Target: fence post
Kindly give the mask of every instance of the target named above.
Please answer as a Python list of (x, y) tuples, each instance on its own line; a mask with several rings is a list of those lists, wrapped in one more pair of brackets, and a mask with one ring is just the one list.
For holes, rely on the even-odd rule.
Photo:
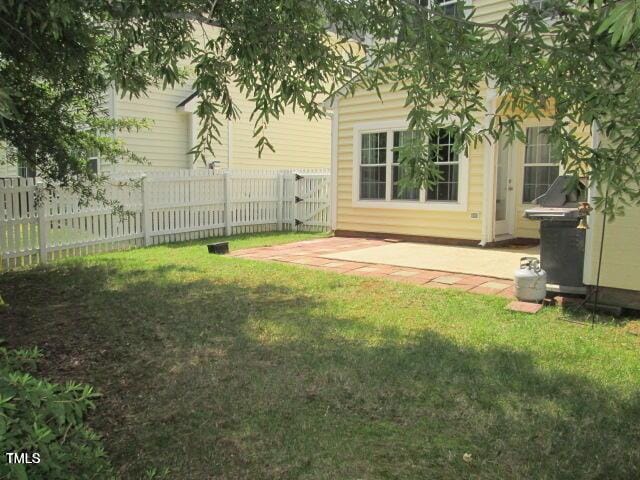
[(297, 196), (298, 188), (297, 176), (295, 172), (291, 175), (292, 185), (292, 195), (291, 200), (292, 204), (291, 213), (291, 231), (296, 231), (297, 229), (296, 220), (297, 204), (296, 200)]
[(142, 174), (141, 179), (142, 208), (142, 226), (144, 237), (144, 246), (151, 246), (152, 228), (152, 221), (150, 199), (150, 190), (147, 184), (148, 182), (146, 174)]
[(48, 238), (48, 228), (46, 216), (46, 195), (44, 189), (41, 189), (41, 196), (40, 196), (37, 210), (38, 218), (38, 235), (39, 245), (40, 263), (45, 265), (48, 261), (48, 254), (47, 250)]
[(278, 172), (277, 179), (277, 209), (276, 213), (277, 223), (277, 230), (282, 232), (283, 228), (283, 215), (284, 193), (284, 176), (283, 172)]
[(232, 214), (231, 209), (232, 205), (231, 192), (231, 180), (230, 173), (227, 171), (223, 172), (224, 186), (225, 215), (225, 236), (230, 236), (232, 233)]

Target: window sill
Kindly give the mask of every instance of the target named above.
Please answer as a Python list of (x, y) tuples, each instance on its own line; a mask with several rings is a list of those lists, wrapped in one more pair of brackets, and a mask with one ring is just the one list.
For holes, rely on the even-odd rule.
[(467, 211), (467, 205), (459, 202), (439, 202), (435, 201), (427, 202), (394, 200), (390, 201), (380, 200), (352, 200), (352, 207), (363, 208), (399, 209), (434, 211), (456, 211), (463, 212)]

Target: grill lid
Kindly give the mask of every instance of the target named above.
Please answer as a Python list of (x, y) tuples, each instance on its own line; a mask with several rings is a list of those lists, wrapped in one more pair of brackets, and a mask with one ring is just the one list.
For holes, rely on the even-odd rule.
[(569, 206), (577, 208), (580, 194), (580, 192), (574, 191), (569, 191), (569, 185), (572, 177), (568, 175), (562, 175), (557, 177), (545, 193), (533, 200), (533, 203), (543, 207), (560, 207)]
[(585, 189), (584, 185), (581, 181), (578, 192), (574, 190), (570, 191), (569, 187), (572, 177), (568, 175), (562, 175), (557, 177), (545, 193), (535, 199), (531, 202), (539, 206), (525, 210), (525, 217), (531, 219), (537, 220), (550, 219), (577, 219), (580, 215), (578, 209), (580, 198)]

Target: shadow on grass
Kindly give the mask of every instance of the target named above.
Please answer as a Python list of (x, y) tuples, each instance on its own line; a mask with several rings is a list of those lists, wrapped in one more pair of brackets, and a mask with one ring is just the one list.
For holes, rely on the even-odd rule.
[[(267, 246), (271, 244), (268, 240), (279, 237), (283, 238), (283, 241), (278, 241), (275, 243), (284, 243), (322, 238), (326, 238), (330, 236), (329, 232), (284, 232), (269, 231), (265, 232), (249, 233), (236, 234), (229, 236), (216, 236), (178, 242), (165, 243), (157, 245), (172, 249), (188, 246), (193, 246), (204, 245), (211, 243), (228, 241), (230, 242), (247, 241), (258, 244), (262, 246)], [(261, 239), (268, 239), (267, 242), (260, 242)]]
[(60, 380), (73, 379), (94, 384), (104, 395), (92, 422), (105, 438), (106, 447), (123, 478), (139, 478), (150, 465), (170, 467), (172, 478), (522, 478), (638, 478), (640, 461), (640, 398), (620, 395), (581, 376), (563, 373), (562, 368), (541, 371), (531, 353), (496, 347), (461, 345), (426, 327), (418, 333), (405, 332), (401, 326), (377, 325), (327, 302), (321, 292), (307, 293), (289, 273), (243, 280), (253, 266), (227, 263), (228, 270), (212, 272), (194, 266), (165, 264), (154, 268), (122, 264), (70, 265), (5, 274), (0, 280), (0, 288), (10, 307), (1, 314), (0, 335), (14, 345), (39, 345), (45, 350), (44, 374)]

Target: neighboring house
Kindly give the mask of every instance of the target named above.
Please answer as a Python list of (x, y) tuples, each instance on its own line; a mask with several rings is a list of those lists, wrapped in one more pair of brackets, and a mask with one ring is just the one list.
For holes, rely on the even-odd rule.
[[(99, 158), (92, 159), (97, 171), (121, 173), (160, 171), (175, 171), (179, 169), (204, 169), (208, 166), (201, 160), (194, 162), (189, 152), (194, 144), (199, 127), (199, 121), (194, 113), (197, 97), (189, 84), (170, 89), (150, 88), (147, 95), (139, 98), (121, 98), (110, 91), (107, 96), (107, 106), (110, 116), (117, 118), (145, 118), (151, 122), (150, 128), (129, 132), (117, 132), (116, 137), (122, 140), (129, 150), (145, 158), (148, 164), (126, 163), (111, 164), (100, 162)], [(267, 137), (275, 148), (275, 152), (265, 148), (260, 158), (255, 145), (257, 140), (253, 136), (253, 123), (248, 119), (253, 109), (252, 103), (236, 89), (234, 99), (241, 111), (239, 120), (233, 121), (222, 120), (220, 145), (215, 144), (215, 158), (207, 153), (206, 158), (207, 163), (215, 162), (217, 168), (246, 169), (293, 169), (297, 170), (326, 169), (330, 168), (331, 122), (329, 118), (310, 121), (301, 113), (288, 110), (277, 120), (272, 120), (265, 129)], [(24, 168), (4, 162), (4, 150), (0, 148), (0, 177), (32, 176), (34, 172), (27, 172)]]
[[(301, 112), (288, 109), (277, 120), (272, 119), (264, 130), (275, 151), (265, 148), (260, 158), (256, 146), (257, 138), (253, 138), (253, 122), (249, 119), (255, 105), (233, 84), (229, 87), (233, 100), (240, 111), (240, 119), (230, 122), (221, 117), (221, 145), (214, 143), (215, 157), (206, 153), (206, 164), (200, 159), (194, 163), (192, 156), (188, 154), (195, 142), (200, 127), (198, 119), (194, 114), (197, 98), (190, 82), (165, 90), (155, 87), (149, 88), (147, 95), (137, 98), (121, 98), (112, 91), (107, 92), (106, 106), (110, 116), (116, 118), (146, 118), (152, 123), (150, 129), (131, 132), (118, 132), (115, 137), (122, 140), (128, 149), (147, 160), (148, 164), (127, 163), (107, 164), (98, 158), (92, 159), (97, 171), (122, 173), (178, 170), (183, 169), (205, 169), (213, 161), (218, 168), (271, 170), (278, 169), (305, 170), (330, 169), (331, 155), (331, 120), (327, 118), (311, 121)], [(3, 162), (3, 151), (0, 145), (0, 176), (16, 176), (27, 173), (16, 166)], [(216, 35), (216, 27), (200, 29), (203, 40)]]
[(188, 154), (195, 142), (200, 127), (198, 118), (194, 112), (197, 105), (197, 96), (190, 86), (185, 85), (170, 89), (151, 88), (146, 96), (136, 99), (123, 99), (111, 94), (109, 102), (110, 114), (116, 118), (146, 118), (152, 121), (151, 129), (128, 133), (123, 131), (117, 135), (131, 151), (146, 158), (150, 165), (141, 166), (134, 164), (101, 165), (102, 171), (111, 171), (196, 169), (202, 169), (215, 160), (215, 167), (237, 169), (317, 169), (330, 167), (331, 120), (327, 118), (310, 122), (303, 113), (287, 111), (277, 120), (271, 121), (264, 131), (275, 149), (275, 153), (266, 148), (260, 158), (255, 147), (257, 139), (253, 137), (253, 124), (249, 118), (253, 108), (252, 102), (236, 89), (233, 98), (242, 113), (237, 121), (223, 121), (220, 131), (222, 144), (215, 146), (215, 157), (206, 154), (206, 165), (201, 159), (194, 163), (192, 156)]

